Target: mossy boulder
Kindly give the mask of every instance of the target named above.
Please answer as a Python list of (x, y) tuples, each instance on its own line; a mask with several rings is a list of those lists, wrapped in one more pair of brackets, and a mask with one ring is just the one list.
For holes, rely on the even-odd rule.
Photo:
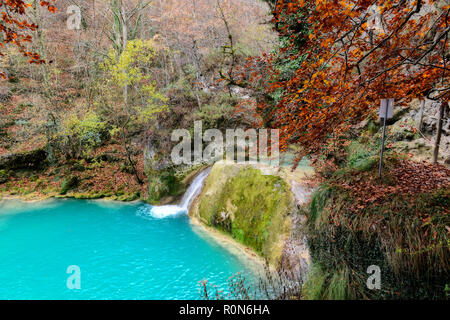
[(244, 166), (222, 161), (215, 164), (205, 182), (205, 186), (197, 201), (190, 210), (190, 215), (196, 218), (206, 225), (217, 229), (230, 235), (239, 242), (250, 247), (275, 266), (280, 260), (285, 240), (289, 236), (291, 225), (290, 213), (293, 209), (293, 197), (286, 182), (278, 176), (261, 174), (261, 171), (250, 166)]
[(403, 119), (399, 121), (398, 121), (391, 126), (390, 126), (389, 130), (390, 130), (389, 134), (392, 140), (395, 141), (410, 141), (416, 138), (415, 125), (413, 119)]
[(34, 150), (25, 152), (8, 154), (6, 155), (0, 156), (0, 169), (6, 170), (27, 169), (37, 169), (41, 168), (45, 166), (47, 162), (47, 152), (43, 149), (38, 149)]

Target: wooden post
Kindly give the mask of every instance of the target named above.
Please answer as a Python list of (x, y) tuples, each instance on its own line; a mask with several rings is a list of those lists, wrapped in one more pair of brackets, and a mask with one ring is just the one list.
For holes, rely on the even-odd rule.
[(434, 148), (433, 160), (433, 164), (437, 164), (438, 160), (439, 151), (439, 147), (441, 139), (442, 132), (443, 118), (445, 109), (447, 102), (443, 100), (440, 106), (439, 115), (437, 125), (437, 131)]
[(389, 100), (387, 100), (385, 110), (384, 120), (383, 123), (383, 127), (382, 142), (380, 159), (379, 168), (379, 177), (381, 180), (382, 174), (383, 158), (385, 142), (386, 129), (386, 125), (388, 114), (389, 104)]

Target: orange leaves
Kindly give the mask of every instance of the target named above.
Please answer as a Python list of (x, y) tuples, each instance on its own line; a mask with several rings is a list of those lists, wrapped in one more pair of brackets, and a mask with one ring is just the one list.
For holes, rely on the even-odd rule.
[[(26, 30), (33, 31), (37, 29), (37, 25), (30, 23), (25, 20), (21, 21), (17, 19), (17, 16), (21, 16), (26, 15), (26, 9), (32, 7), (32, 5), (21, 0), (12, 0), (8, 1), (2, 1), (0, 4), (0, 8), (4, 7), (6, 10), (1, 12), (0, 32), (3, 36), (0, 45), (3, 49), (7, 43), (16, 46), (23, 55), (29, 57), (29, 63), (34, 63), (39, 64), (45, 62), (35, 53), (29, 52), (24, 45), (24, 43), (28, 43), (32, 40), (31, 36), (21, 32)], [(49, 1), (41, 1), (40, 5), (48, 8), (49, 12), (56, 12), (56, 7), (52, 6)], [(6, 78), (6, 74), (0, 73), (0, 77)], [(0, 55), (2, 55), (1, 51)]]
[(320, 46), (324, 48), (329, 46), (330, 44), (334, 42), (332, 38), (329, 38), (322, 40)]
[(48, 11), (53, 12), (51, 13), (56, 13), (57, 12), (57, 8), (54, 6), (48, 6)]
[[(437, 8), (436, 12), (423, 10), (416, 14), (417, 1), (410, 1), (304, 0), (294, 5), (295, 1), (279, 1), (274, 12), (275, 19), (280, 25), (279, 30), (280, 34), (290, 39), (290, 47), (280, 50), (279, 56), (289, 56), (291, 62), (303, 57), (298, 68), (289, 79), (278, 80), (277, 67), (265, 69), (270, 79), (269, 92), (283, 92), (276, 106), (265, 104), (259, 110), (274, 127), (282, 128), (285, 135), (280, 137), (282, 144), (299, 143), (307, 153), (318, 152), (329, 138), (339, 132), (343, 132), (364, 118), (379, 106), (379, 99), (387, 95), (394, 97), (398, 102), (407, 101), (427, 94), (437, 98), (450, 95), (449, 41), (444, 41), (448, 36), (449, 31), (447, 18), (450, 8)], [(298, 16), (307, 25), (308, 31), (301, 33), (295, 32), (289, 33), (291, 25), (299, 21)]]

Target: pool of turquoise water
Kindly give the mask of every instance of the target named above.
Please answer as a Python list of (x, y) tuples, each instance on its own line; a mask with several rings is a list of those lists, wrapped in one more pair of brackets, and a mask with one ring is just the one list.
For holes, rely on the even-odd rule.
[[(68, 200), (53, 200), (51, 201), (26, 203), (15, 201), (0, 201), (0, 299), (199, 299), (200, 280), (205, 279), (226, 292), (228, 278), (238, 272), (243, 272), (250, 280), (253, 276), (250, 263), (242, 257), (233, 253), (194, 227), (184, 213), (160, 219), (149, 216), (150, 206), (140, 203), (127, 203), (100, 201)], [(67, 285), (67, 280), (74, 273), (67, 273), (69, 266), (78, 266), (80, 273), (80, 289), (71, 289)]]

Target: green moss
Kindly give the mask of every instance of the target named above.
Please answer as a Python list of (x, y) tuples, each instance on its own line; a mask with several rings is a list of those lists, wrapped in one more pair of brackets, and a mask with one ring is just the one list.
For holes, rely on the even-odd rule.
[(184, 189), (182, 184), (177, 177), (174, 169), (168, 169), (160, 171), (149, 172), (148, 184), (149, 192), (149, 196), (146, 202), (153, 204), (158, 204), (161, 199), (165, 197), (179, 195), (183, 193)]
[(136, 193), (129, 194), (125, 194), (123, 195), (118, 197), (117, 200), (122, 201), (132, 201), (136, 200), (140, 198), (140, 192), (134, 192)]
[(347, 166), (350, 168), (355, 169), (362, 171), (368, 171), (372, 169), (378, 162), (378, 158), (377, 154), (378, 150), (376, 145), (372, 144), (363, 144), (357, 141), (353, 141), (348, 148), (349, 155), (348, 156)]
[(61, 193), (61, 195), (65, 194), (70, 190), (78, 186), (78, 185), (80, 181), (78, 177), (76, 176), (70, 176), (65, 178), (61, 185), (60, 195)]
[(7, 170), (0, 170), (0, 184), (3, 183), (7, 182), (9, 178), (9, 176), (6, 171)]
[(292, 209), (292, 197), (286, 182), (278, 176), (264, 175), (258, 170), (251, 167), (240, 167), (229, 164), (216, 164), (207, 179), (204, 190), (198, 201), (198, 205), (195, 214), (206, 224), (228, 233), (236, 240), (252, 248), (259, 254), (275, 264), (279, 261), (286, 236), (290, 230), (290, 221), (289, 214)]

